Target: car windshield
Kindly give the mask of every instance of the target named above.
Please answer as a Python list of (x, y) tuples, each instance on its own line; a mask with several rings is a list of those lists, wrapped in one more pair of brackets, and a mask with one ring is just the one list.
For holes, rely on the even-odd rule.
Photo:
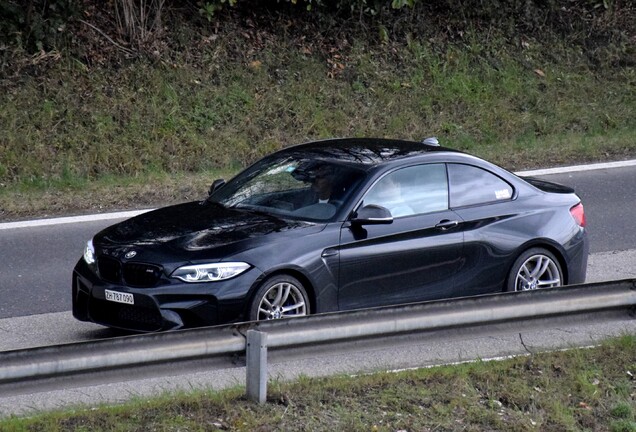
[(331, 220), (336, 216), (349, 195), (364, 176), (364, 172), (351, 166), (330, 161), (316, 159), (301, 155), (266, 158), (244, 171), (213, 193), (209, 200), (231, 208), (242, 208), (306, 220), (326, 221)]

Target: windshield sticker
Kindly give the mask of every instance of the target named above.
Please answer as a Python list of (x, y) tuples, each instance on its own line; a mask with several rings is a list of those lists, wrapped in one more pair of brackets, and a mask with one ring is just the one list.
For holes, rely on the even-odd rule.
[(495, 192), (496, 199), (508, 199), (511, 197), (511, 193), (509, 189), (505, 189), (496, 191)]

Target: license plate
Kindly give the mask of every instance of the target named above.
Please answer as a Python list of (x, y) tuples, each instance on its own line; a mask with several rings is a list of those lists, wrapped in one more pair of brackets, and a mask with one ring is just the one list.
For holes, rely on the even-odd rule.
[(105, 298), (109, 301), (134, 305), (134, 298), (132, 294), (128, 293), (123, 293), (115, 291), (105, 290)]

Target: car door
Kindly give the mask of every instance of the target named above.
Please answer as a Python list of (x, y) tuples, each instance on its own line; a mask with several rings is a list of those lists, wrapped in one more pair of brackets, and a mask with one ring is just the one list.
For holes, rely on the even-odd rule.
[[(448, 184), (445, 164), (423, 164), (393, 171), (380, 178), (365, 194), (358, 208), (371, 204), (380, 205), (395, 213), (392, 223), (376, 225), (359, 225), (349, 222), (344, 224), (341, 233), (339, 291), (339, 308), (344, 310), (427, 300), (454, 296), (453, 279), (460, 266), (463, 244), (462, 222), (458, 215), (448, 208)], [(399, 183), (398, 190), (386, 191)]]

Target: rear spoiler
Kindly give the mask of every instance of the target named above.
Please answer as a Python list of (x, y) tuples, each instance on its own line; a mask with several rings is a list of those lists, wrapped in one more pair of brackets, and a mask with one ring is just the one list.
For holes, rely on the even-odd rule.
[(575, 193), (575, 190), (573, 188), (556, 183), (547, 181), (534, 177), (519, 177), (521, 178), (535, 187), (543, 191), (553, 193), (562, 193), (564, 194)]

